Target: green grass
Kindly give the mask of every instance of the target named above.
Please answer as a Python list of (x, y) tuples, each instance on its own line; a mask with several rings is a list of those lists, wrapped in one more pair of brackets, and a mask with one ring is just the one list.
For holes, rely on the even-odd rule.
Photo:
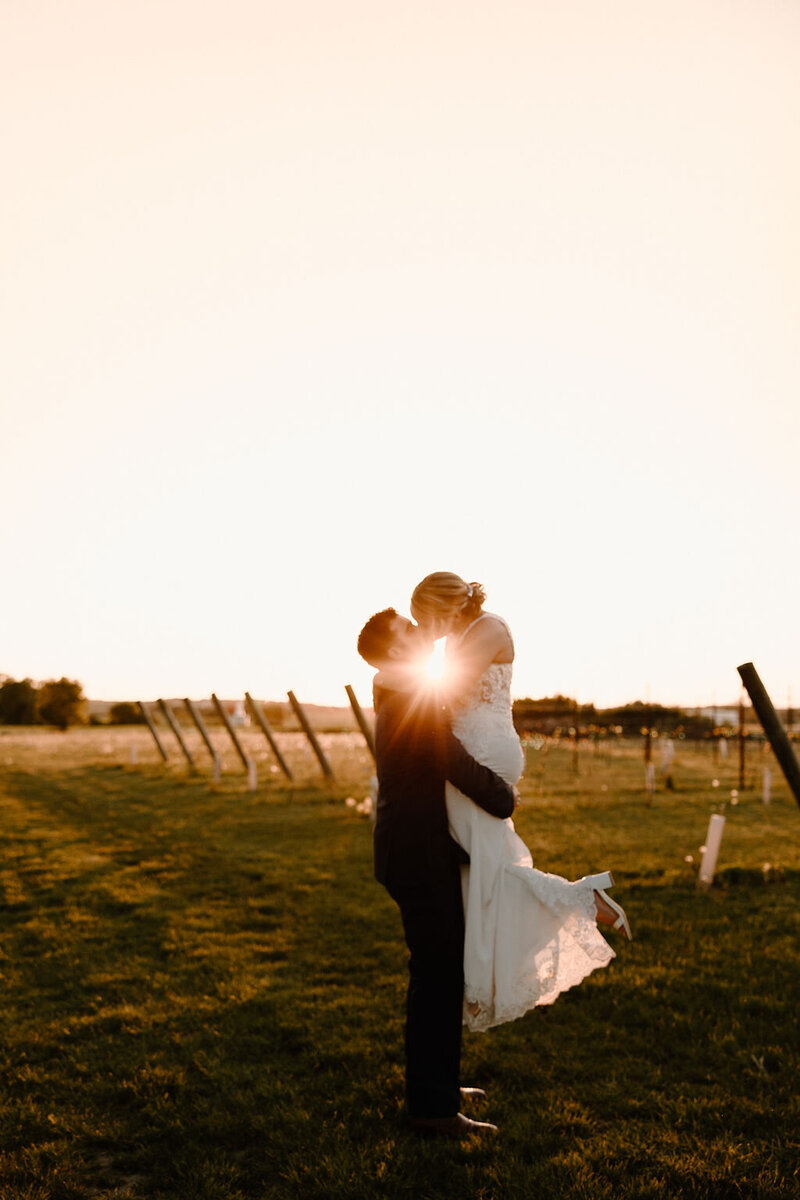
[[(250, 794), (233, 762), (218, 786), (178, 765), (160, 768), (141, 740), (140, 766), (128, 765), (129, 732), (80, 731), (66, 735), (0, 732), (0, 1025), (4, 1046), (0, 1100), (0, 1200), (54, 1200), (99, 1197), (193, 1200), (370, 1198), (505, 1200), (570, 1196), (587, 1200), (689, 1197), (787, 1197), (797, 1195), (800, 1049), (795, 1011), (800, 973), (800, 813), (773, 766), (773, 802), (766, 809), (751, 786), (731, 803), (735, 764), (713, 764), (707, 751), (681, 747), (672, 772), (677, 789), (644, 796), (639, 748), (582, 754), (577, 777), (569, 749), (530, 750), (517, 826), (542, 868), (573, 876), (611, 866), (635, 931), (633, 945), (617, 944), (617, 960), (552, 1006), (484, 1035), (465, 1034), (463, 1081), (488, 1088), (489, 1102), (472, 1110), (501, 1126), (500, 1140), (457, 1145), (416, 1139), (402, 1127), (402, 1032), (406, 958), (397, 910), (371, 877), (370, 825), (343, 802), (366, 793), (371, 766), (353, 738), (330, 743), (340, 784), (322, 786), (320, 772), (295, 744), (297, 784), (288, 790), (263, 761), (259, 793)], [(715, 887), (697, 889), (694, 870), (710, 814), (725, 800), (727, 821)], [(751, 784), (769, 759), (749, 750)]]

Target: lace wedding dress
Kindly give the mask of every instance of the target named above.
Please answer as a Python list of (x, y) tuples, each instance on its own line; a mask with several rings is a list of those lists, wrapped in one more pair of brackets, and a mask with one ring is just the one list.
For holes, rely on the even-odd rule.
[[(552, 1003), (560, 993), (582, 981), (591, 971), (607, 965), (616, 955), (597, 927), (594, 888), (589, 880), (570, 881), (534, 868), (529, 850), (516, 833), (512, 819), (501, 820), (486, 813), (451, 784), (446, 784), (446, 803), (451, 834), (470, 856), (470, 865), (462, 868), (465, 927), (464, 973), (465, 977), (464, 1023), (473, 1030), (484, 1030), (520, 1017), (531, 1008)], [(492, 663), (469, 692), (453, 705), (453, 732), (473, 757), (514, 785), (522, 773), (525, 758), (512, 722), (510, 690), (512, 663)]]

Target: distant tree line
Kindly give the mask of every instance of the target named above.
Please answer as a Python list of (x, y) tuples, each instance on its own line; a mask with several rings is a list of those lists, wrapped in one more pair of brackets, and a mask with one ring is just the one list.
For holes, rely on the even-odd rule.
[(557, 728), (565, 732), (574, 728), (586, 735), (604, 730), (617, 732), (626, 737), (638, 735), (645, 728), (668, 734), (682, 733), (689, 738), (702, 738), (710, 735), (714, 728), (712, 720), (706, 716), (691, 714), (677, 707), (669, 707), (637, 701), (616, 708), (598, 709), (592, 704), (580, 705), (573, 699), (560, 695), (538, 699), (525, 698), (513, 701), (514, 723), (519, 733), (532, 732), (552, 734)]
[(6, 676), (0, 676), (0, 724), (13, 725), (45, 724), (64, 730), (73, 725), (86, 723), (87, 717), (87, 706), (81, 683), (65, 678), (34, 684), (31, 679), (15, 680)]
[(145, 719), (138, 704), (133, 702), (122, 701), (111, 705), (108, 714), (108, 723), (114, 725), (121, 725), (144, 724)]
[[(682, 733), (691, 738), (709, 737), (715, 728), (710, 718), (688, 713), (683, 709), (638, 701), (613, 709), (598, 709), (592, 704), (579, 704), (573, 699), (559, 694), (539, 699), (525, 698), (513, 701), (513, 716), (515, 725), (519, 733), (534, 732), (548, 734), (576, 729), (584, 736), (609, 730), (624, 736), (637, 736), (646, 728), (669, 734)], [(63, 678), (35, 684), (31, 679), (16, 680), (0, 674), (0, 725), (49, 725), (64, 730), (73, 725), (88, 723), (88, 706), (80, 682)], [(108, 711), (108, 723), (112, 725), (141, 724), (145, 721), (138, 704), (124, 701), (113, 704)], [(266, 703), (263, 710), (274, 729), (287, 728), (288, 705), (279, 703)], [(103, 723), (94, 716), (91, 723)]]

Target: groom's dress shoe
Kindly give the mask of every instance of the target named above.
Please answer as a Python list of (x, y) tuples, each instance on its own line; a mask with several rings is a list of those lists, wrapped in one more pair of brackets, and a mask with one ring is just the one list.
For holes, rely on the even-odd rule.
[(498, 1133), (498, 1127), (490, 1123), (473, 1121), (459, 1113), (452, 1117), (435, 1117), (429, 1118), (408, 1116), (407, 1120), (410, 1128), (415, 1131), (421, 1133), (442, 1135), (454, 1139), (463, 1139), (475, 1134)]
[(460, 1087), (460, 1094), (463, 1099), (486, 1099), (486, 1093), (483, 1089), (475, 1087)]

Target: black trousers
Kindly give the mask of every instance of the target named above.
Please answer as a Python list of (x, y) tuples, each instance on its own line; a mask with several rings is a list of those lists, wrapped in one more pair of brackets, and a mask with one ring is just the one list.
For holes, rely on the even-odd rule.
[(464, 921), (459, 867), (454, 863), (451, 869), (436, 882), (392, 887), (390, 892), (400, 908), (406, 940), (410, 954), (405, 1036), (406, 1062), (406, 1097), (409, 1116), (444, 1117), (457, 1115), (460, 1105), (460, 1064), (464, 983), (463, 973)]

